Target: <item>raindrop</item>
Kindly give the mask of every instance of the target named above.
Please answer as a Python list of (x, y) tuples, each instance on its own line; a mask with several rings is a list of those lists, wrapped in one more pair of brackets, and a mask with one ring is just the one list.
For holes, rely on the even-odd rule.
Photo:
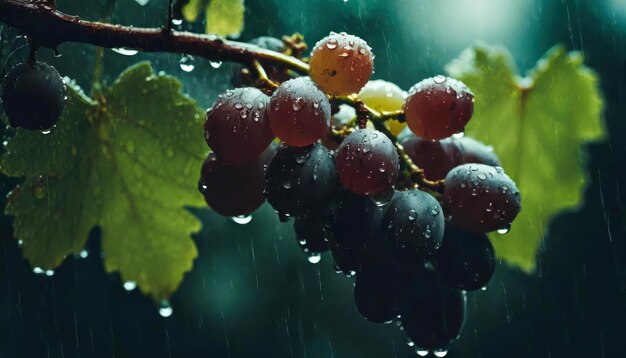
[(171, 306), (170, 305), (169, 301), (165, 300), (162, 300), (159, 306), (159, 315), (160, 315), (165, 318), (169, 317), (173, 314), (173, 310)]
[(321, 254), (319, 253), (313, 253), (307, 257), (307, 260), (312, 264), (316, 264), (320, 262), (321, 258)]
[(452, 137), (457, 139), (460, 138), (464, 137), (464, 132), (457, 132), (459, 133), (454, 133), (452, 136)]
[(37, 274), (41, 274), (45, 272), (44, 271), (42, 268), (38, 267), (34, 267), (33, 269), (33, 273)]
[(39, 131), (44, 135), (50, 134), (51, 133), (51, 129), (46, 129)]
[(209, 61), (210, 66), (215, 69), (217, 69), (221, 67), (222, 65), (222, 61)]
[(423, 357), (427, 356), (429, 354), (429, 350), (424, 349), (420, 348), (416, 348), (416, 352), (418, 356)]
[(487, 286), (484, 286), (479, 289), (482, 291), (486, 291), (487, 290)]
[(45, 275), (48, 277), (52, 277), (55, 273), (55, 271), (51, 269), (47, 269), (49, 270), (45, 270)]
[(89, 256), (89, 252), (88, 251), (84, 249), (79, 252), (79, 257), (83, 259), (87, 258)]
[(57, 58), (62, 57), (62, 55), (58, 49), (56, 48), (55, 47), (53, 54), (54, 57)]
[(487, 179), (487, 178), (486, 174), (481, 172), (482, 173), (478, 173), (477, 176), (479, 179), (483, 180)]
[(413, 347), (415, 345), (413, 341), (408, 341), (407, 344), (409, 347)]
[(414, 221), (417, 217), (417, 212), (414, 210), (412, 209), (409, 211), (408, 218), (410, 221)]
[(172, 20), (172, 24), (176, 26), (180, 26), (182, 24), (183, 20), (181, 19), (173, 18)]
[[(127, 291), (132, 291), (137, 287), (137, 283), (134, 281), (127, 281), (123, 283), (123, 288)], [(162, 313), (161, 315), (163, 315)]]
[(194, 70), (195, 68), (194, 60), (193, 56), (184, 54), (186, 55), (182, 55), (182, 56), (179, 62), (180, 68), (185, 72), (190, 72)]
[(137, 54), (138, 52), (137, 50), (125, 48), (112, 48), (113, 51), (119, 54), (127, 56), (133, 56)]
[(440, 84), (446, 81), (446, 77), (441, 75), (436, 75), (434, 78), (434, 82), (438, 84)]
[(23, 244), (23, 240), (18, 240), (18, 247), (21, 247)]
[(439, 209), (437, 207), (433, 207), (431, 210), (431, 214), (434, 216), (438, 215), (439, 213)]
[(293, 102), (292, 107), (294, 111), (298, 111), (302, 109), (304, 105), (304, 101), (302, 97), (297, 97), (295, 101)]
[[(337, 48), (338, 44), (337, 40), (333, 39), (331, 39), (326, 43), (326, 47), (331, 50), (333, 50)], [(345, 0), (344, 0), (344, 2), (348, 2)]]
[(250, 223), (252, 220), (252, 216), (250, 215), (241, 215), (239, 216), (235, 216), (231, 217), (231, 220), (236, 223), (242, 225), (244, 225)]
[(448, 352), (447, 349), (438, 349), (440, 350), (436, 350), (432, 353), (434, 353), (435, 357), (437, 357), (441, 358), (446, 356)]

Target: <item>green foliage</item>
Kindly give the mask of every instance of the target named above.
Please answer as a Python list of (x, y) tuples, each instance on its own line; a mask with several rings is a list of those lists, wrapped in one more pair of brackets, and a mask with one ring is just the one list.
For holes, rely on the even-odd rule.
[(499, 257), (527, 271), (534, 270), (536, 252), (551, 217), (566, 209), (574, 208), (580, 204), (583, 189), (588, 179), (581, 162), (581, 147), (584, 142), (604, 137), (604, 129), (601, 115), (603, 103), (599, 92), (596, 75), (584, 66), (581, 54), (576, 52), (567, 53), (562, 47), (556, 47), (549, 51), (523, 79), (519, 77), (509, 54), (503, 49), (479, 45), (466, 51), (446, 67), (450, 75), (465, 82), (476, 95), (474, 116), (467, 128), (467, 134), (493, 145), (506, 171), (516, 182), (522, 194), (522, 211), (514, 222), (511, 232), (506, 235), (495, 235), (491, 237)]
[(65, 111), (57, 126), (50, 135), (19, 129), (0, 160), (0, 171), (11, 176), (25, 176), (25, 182), (11, 193), (7, 201), (6, 214), (14, 216), (14, 237), (23, 241), (23, 253), (33, 266), (53, 268), (59, 265), (67, 255), (81, 251), (91, 228), (97, 225), (102, 228), (102, 249), (105, 254), (104, 264), (108, 272), (119, 271), (123, 281), (136, 281), (142, 292), (163, 300), (176, 290), (185, 273), (191, 269), (197, 250), (189, 235), (199, 229), (200, 222), (185, 209), (185, 205), (203, 205), (202, 197), (197, 191), (197, 172), (207, 148), (202, 137), (201, 122), (202, 112), (193, 101), (180, 93), (181, 84), (175, 78), (153, 73), (149, 64), (141, 63), (126, 70), (110, 88), (104, 91), (98, 101), (91, 100), (73, 85), (68, 86), (68, 100)]
[(209, 34), (214, 34), (222, 36), (238, 37), (243, 30), (244, 24), (244, 0), (190, 0), (183, 8), (183, 15), (186, 21), (193, 22), (197, 21), (202, 10), (204, 9), (205, 13), (206, 27), (205, 32)]

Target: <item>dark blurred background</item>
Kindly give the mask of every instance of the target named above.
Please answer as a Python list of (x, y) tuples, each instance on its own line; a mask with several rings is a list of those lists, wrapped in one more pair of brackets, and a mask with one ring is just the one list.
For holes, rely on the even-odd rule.
[[(487, 291), (468, 294), (468, 320), (460, 340), (451, 345), (448, 357), (626, 357), (626, 216), (622, 203), (626, 197), (626, 0), (516, 0), (512, 1), (478, 0), (436, 1), (414, 0), (246, 0), (246, 25), (242, 41), (261, 35), (304, 34), (310, 44), (332, 31), (346, 31), (366, 39), (377, 54), (375, 78), (391, 80), (406, 89), (422, 78), (443, 72), (444, 65), (477, 41), (503, 45), (511, 51), (521, 73), (532, 67), (537, 59), (556, 42), (585, 54), (587, 64), (598, 72), (606, 101), (605, 118), (608, 134), (606, 141), (585, 145), (583, 158), (591, 180), (579, 210), (559, 214), (548, 226), (538, 258), (537, 273), (529, 275), (501, 263)], [(33, 274), (11, 234), (11, 219), (0, 216), (0, 357), (358, 357), (410, 357), (416, 355), (396, 325), (377, 325), (364, 320), (351, 302), (353, 281), (333, 272), (331, 256), (324, 254), (319, 265), (310, 264), (298, 249), (291, 224), (280, 224), (272, 210), (265, 204), (247, 225), (240, 225), (205, 210), (198, 211), (205, 227), (195, 239), (201, 255), (171, 301), (174, 312), (170, 318), (161, 317), (155, 304), (135, 290), (126, 293), (118, 276), (103, 273), (97, 229), (90, 236), (87, 259), (68, 258), (52, 277)], [(180, 77), (186, 91), (206, 108), (219, 93), (229, 86), (229, 64), (214, 70), (207, 62), (197, 58), (195, 71), (187, 73), (179, 69), (179, 55), (160, 54), (123, 56), (105, 49), (103, 80), (109, 83), (128, 65), (147, 58), (158, 69)], [(43, 51), (43, 58), (87, 89), (91, 87), (95, 47), (69, 44), (60, 47), (62, 57), (53, 57), (51, 51)], [(112, 11), (112, 22), (142, 26), (160, 26), (165, 19), (166, 0), (150, 0), (144, 7), (132, 0), (118, 0)], [(59, 10), (93, 20), (104, 16), (110, 0), (57, 0)], [(3, 28), (0, 33), (2, 61), (7, 67), (26, 58), (28, 52), (14, 32)], [(0, 184), (2, 198), (14, 183), (2, 177)], [(203, 24), (193, 24), (193, 31), (202, 31)], [(532, 190), (549, 191), (544, 186)]]

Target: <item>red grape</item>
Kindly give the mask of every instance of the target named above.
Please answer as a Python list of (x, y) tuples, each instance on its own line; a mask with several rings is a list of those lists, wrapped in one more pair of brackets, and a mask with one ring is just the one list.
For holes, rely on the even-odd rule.
[(428, 139), (441, 139), (462, 131), (473, 114), (474, 95), (464, 83), (454, 79), (442, 76), (437, 76), (420, 81), (410, 89), (404, 108), (407, 123), (410, 128), (417, 136)]
[(256, 88), (238, 88), (221, 94), (208, 112), (204, 126), (206, 142), (223, 164), (241, 164), (255, 160), (268, 146), (272, 141), (274, 137), (267, 118), (267, 109), (269, 102), (269, 97)]
[(289, 146), (300, 147), (311, 145), (322, 137), (329, 130), (331, 114), (329, 101), (325, 94), (307, 77), (299, 77), (282, 83), (272, 96), (270, 101), (269, 118), (271, 127), (275, 135)]

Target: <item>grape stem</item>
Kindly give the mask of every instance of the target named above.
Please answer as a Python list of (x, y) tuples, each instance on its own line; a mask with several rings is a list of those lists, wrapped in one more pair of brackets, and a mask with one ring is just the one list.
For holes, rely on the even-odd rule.
[[(261, 85), (268, 91), (273, 90), (279, 85), (270, 79), (260, 62), (278, 66), (282, 66), (301, 74), (309, 74), (309, 65), (298, 58), (306, 49), (306, 44), (300, 34), (282, 38), (293, 56), (265, 49), (252, 44), (229, 40), (217, 36), (172, 30), (171, 21), (173, 17), (171, 0), (168, 4), (168, 23), (162, 28), (139, 28), (109, 24), (104, 22), (85, 21), (76, 16), (68, 15), (56, 10), (54, 4), (44, 0), (0, 0), (0, 21), (21, 31), (27, 35), (32, 43), (31, 50), (40, 45), (54, 49), (66, 42), (86, 43), (105, 48), (128, 48), (146, 52), (167, 52), (200, 57), (213, 61), (228, 61), (251, 65), (257, 73)], [(401, 122), (405, 122), (404, 111), (379, 112), (368, 106), (355, 96), (330, 98), (334, 102), (349, 104), (357, 110), (356, 123), (363, 129), (370, 118), (377, 129), (387, 135), (395, 144), (403, 163), (410, 172), (413, 182), (420, 186), (436, 191), (442, 191), (443, 181), (430, 181), (425, 178), (423, 170), (416, 166), (383, 122), (388, 119), (395, 119)], [(349, 132), (345, 127), (337, 131), (333, 130), (334, 135), (344, 135)]]

